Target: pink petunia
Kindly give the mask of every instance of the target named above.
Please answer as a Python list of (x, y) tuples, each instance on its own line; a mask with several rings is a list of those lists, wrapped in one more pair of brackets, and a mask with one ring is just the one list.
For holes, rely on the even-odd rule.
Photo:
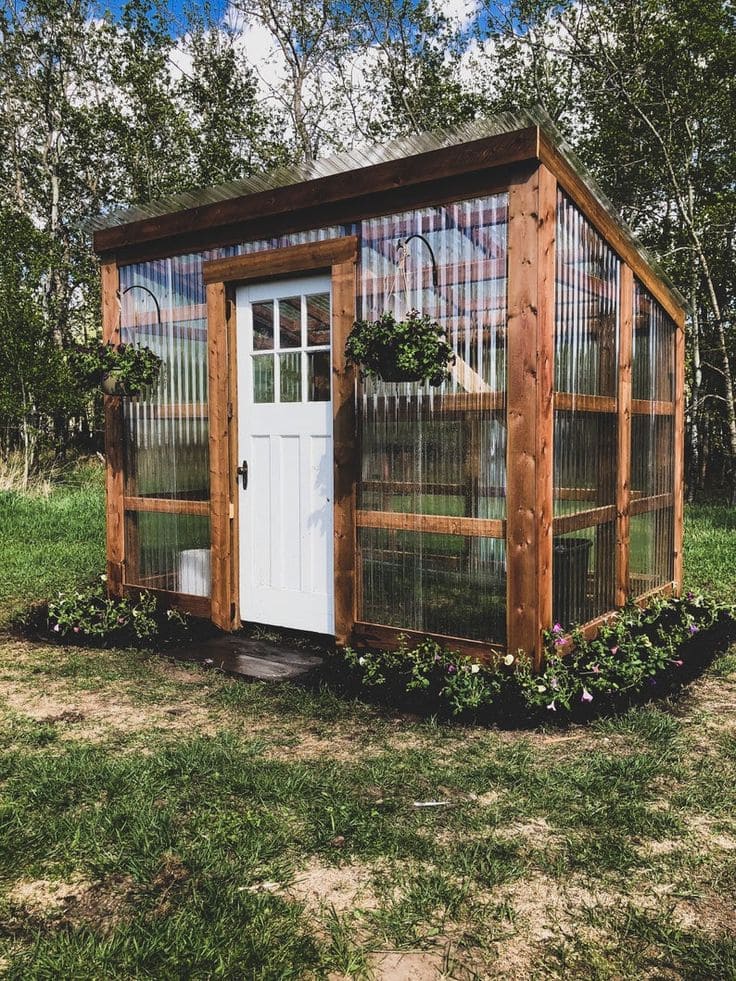
[(611, 648), (611, 654), (615, 654), (618, 653), (619, 649), (619, 647), (620, 646), (616, 645), (615, 646)]
[(581, 698), (581, 702), (589, 703), (593, 701), (593, 696), (584, 686), (583, 691)]

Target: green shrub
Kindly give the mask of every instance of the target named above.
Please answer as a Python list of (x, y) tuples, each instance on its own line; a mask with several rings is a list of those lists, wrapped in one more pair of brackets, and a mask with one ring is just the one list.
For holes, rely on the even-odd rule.
[(404, 636), (396, 651), (358, 651), (347, 647), (343, 653), (347, 665), (363, 686), (383, 689), (390, 699), (420, 695), (428, 706), (449, 711), (452, 715), (489, 710), (497, 714), (546, 716), (553, 717), (614, 704), (629, 696), (651, 695), (655, 690), (666, 691), (697, 652), (696, 637), (717, 625), (734, 622), (734, 609), (690, 594), (683, 599), (659, 600), (642, 610), (630, 604), (613, 620), (599, 629), (596, 637), (587, 641), (579, 630), (572, 632), (573, 649), (566, 653), (569, 644), (559, 623), (546, 636), (546, 655), (543, 670), (536, 674), (526, 655), (509, 653), (492, 664), (481, 664), (470, 657), (446, 649), (429, 637), (412, 648)]
[(107, 596), (103, 576), (100, 581), (83, 589), (60, 592), (57, 598), (33, 610), (25, 620), (25, 629), (60, 642), (101, 646), (152, 647), (188, 639), (190, 631), (189, 616), (165, 606), (152, 594), (144, 590), (135, 598), (116, 598)]

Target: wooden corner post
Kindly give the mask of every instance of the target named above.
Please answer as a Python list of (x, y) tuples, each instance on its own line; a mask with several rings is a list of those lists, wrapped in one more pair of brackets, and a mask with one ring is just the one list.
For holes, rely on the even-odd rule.
[(683, 580), (684, 498), (685, 417), (684, 412), (685, 368), (685, 312), (681, 311), (676, 321), (675, 340), (674, 429), (673, 503), (674, 532), (673, 591), (676, 596), (681, 595)]
[(507, 396), (507, 646), (510, 651), (525, 650), (538, 670), (544, 657), (542, 631), (552, 626), (553, 398), (556, 208), (557, 186), (555, 176), (542, 164), (528, 178), (509, 187)]
[(349, 644), (356, 618), (356, 541), (355, 500), (357, 476), (357, 455), (355, 413), (355, 369), (346, 363), (345, 344), (356, 314), (356, 271), (357, 257), (355, 253), (350, 257), (332, 266), (332, 338), (334, 493), (334, 603), (335, 638), (337, 645)]
[(232, 630), (233, 616), (231, 605), (232, 575), (231, 565), (232, 541), (230, 495), (230, 418), (232, 414), (229, 401), (229, 373), (227, 333), (227, 301), (225, 284), (221, 282), (207, 284), (208, 352), (209, 419), (210, 512), (211, 532), (211, 619), (222, 630)]
[(618, 608), (624, 606), (629, 594), (630, 564), (630, 536), (632, 393), (633, 307), (634, 299), (633, 272), (626, 262), (621, 263), (619, 302), (619, 321), (620, 325), (619, 342), (618, 377), (616, 477), (616, 556), (615, 579), (615, 603)]
[[(104, 401), (106, 477), (106, 531), (107, 583), (109, 595), (122, 596), (124, 579), (125, 543), (124, 484), (124, 433), (122, 399), (105, 395)], [(119, 271), (116, 261), (104, 261), (101, 267), (102, 342), (119, 341), (120, 306), (119, 301)]]

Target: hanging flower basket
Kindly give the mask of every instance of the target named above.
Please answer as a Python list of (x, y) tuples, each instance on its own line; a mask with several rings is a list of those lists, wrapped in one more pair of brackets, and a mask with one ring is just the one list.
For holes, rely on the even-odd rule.
[(449, 376), (449, 366), (455, 363), (455, 356), (446, 339), (445, 331), (427, 316), (412, 310), (401, 320), (397, 320), (390, 312), (386, 312), (376, 321), (355, 321), (347, 340), (345, 352), (348, 363), (356, 365), (364, 377), (373, 377), (389, 383), (428, 383), (439, 387)]
[(91, 388), (99, 386), (106, 396), (136, 397), (158, 380), (162, 364), (161, 359), (147, 347), (138, 347), (131, 344), (114, 344), (110, 342), (106, 344), (79, 346), (70, 351), (67, 360), (72, 374), (76, 376), (82, 387)]

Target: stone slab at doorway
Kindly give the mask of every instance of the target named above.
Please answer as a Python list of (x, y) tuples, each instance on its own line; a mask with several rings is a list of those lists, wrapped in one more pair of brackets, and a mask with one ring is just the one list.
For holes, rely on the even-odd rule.
[(167, 651), (167, 656), (186, 661), (193, 661), (248, 680), (269, 681), (290, 681), (302, 679), (322, 665), (324, 658), (315, 653), (277, 643), (236, 634), (230, 634), (205, 641), (177, 650)]

